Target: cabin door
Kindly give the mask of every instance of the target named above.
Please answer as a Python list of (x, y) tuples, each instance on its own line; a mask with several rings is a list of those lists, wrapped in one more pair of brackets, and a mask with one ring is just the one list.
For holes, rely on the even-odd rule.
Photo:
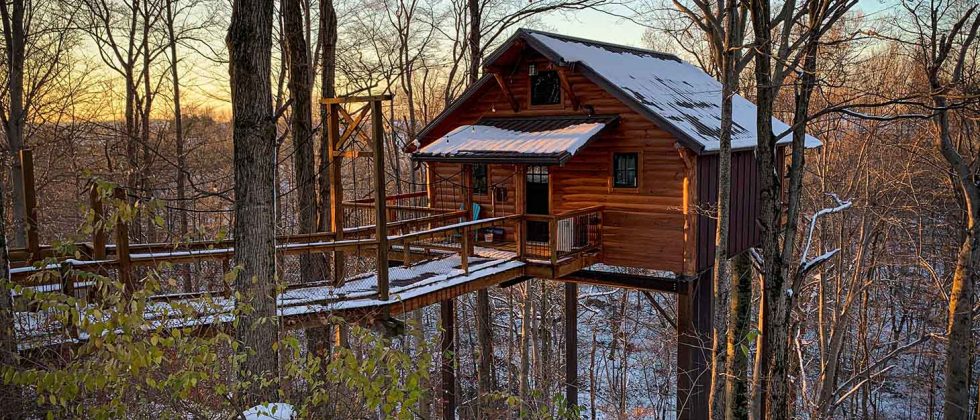
[[(528, 166), (526, 175), (525, 200), (526, 205), (525, 212), (529, 214), (547, 215), (551, 212), (549, 206), (550, 198), (548, 166)], [(527, 221), (527, 240), (530, 242), (548, 242), (548, 223), (540, 221)]]

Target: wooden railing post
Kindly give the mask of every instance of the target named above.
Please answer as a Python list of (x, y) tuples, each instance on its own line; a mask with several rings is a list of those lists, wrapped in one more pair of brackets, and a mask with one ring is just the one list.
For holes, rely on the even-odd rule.
[(41, 259), (39, 237), (38, 233), (36, 188), (33, 157), (32, 150), (25, 148), (20, 151), (21, 168), (22, 174), (25, 211), (26, 211), (27, 245), (27, 249), (29, 253), (29, 261), (33, 261)]
[(548, 218), (549, 242), (549, 247), (550, 259), (552, 268), (556, 267), (558, 258), (557, 251), (558, 250), (557, 245), (558, 236), (557, 227), (557, 220), (554, 216)]
[(470, 240), (469, 238), (470, 234), (468, 226), (464, 226), (462, 230), (462, 238), (460, 256), (461, 263), (461, 267), (465, 275), (468, 275), (469, 273), (468, 257), (470, 253)]
[[(135, 285), (132, 279), (130, 254), (129, 247), (129, 240), (128, 223), (121, 217), (119, 217), (116, 226), (116, 258), (118, 262), (118, 276), (119, 280), (124, 286), (124, 294), (128, 299), (136, 289)], [(118, 205), (128, 205), (125, 191), (121, 188), (114, 188), (113, 198), (122, 203), (115, 203)]]
[(95, 260), (104, 260), (106, 257), (106, 244), (107, 240), (104, 223), (103, 205), (101, 197), (99, 192), (97, 183), (93, 182), (90, 191), (90, 202), (93, 215), (93, 253), (92, 258)]

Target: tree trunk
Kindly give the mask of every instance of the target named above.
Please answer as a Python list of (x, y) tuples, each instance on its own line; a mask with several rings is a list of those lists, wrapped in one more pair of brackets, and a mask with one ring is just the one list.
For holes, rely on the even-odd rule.
[[(320, 0), (319, 27), (320, 35), (321, 97), (335, 97), (335, 67), (337, 36), (337, 19), (332, 0)], [(331, 214), (329, 166), (332, 159), (329, 155), (327, 137), (327, 116), (321, 107), (320, 121), (321, 139), (319, 151), (320, 159), (317, 171), (317, 187), (319, 196), (317, 218), (317, 232), (323, 232), (329, 231), (331, 222)], [(314, 352), (324, 356), (330, 352), (331, 336), (331, 327), (308, 329), (307, 334), (308, 346)], [(319, 255), (319, 263), (324, 275), (329, 271), (330, 263), (328, 252)]]
[(747, 349), (749, 345), (748, 336), (751, 326), (752, 274), (752, 268), (747, 251), (734, 258), (731, 282), (731, 288), (732, 292), (729, 298), (729, 321), (726, 340), (725, 398), (725, 419), (730, 420), (739, 420), (748, 419), (749, 413), (749, 400), (747, 376), (749, 359)]
[[(20, 365), (15, 332), (13, 299), (10, 292), (13, 286), (10, 278), (8, 250), (5, 233), (6, 215), (4, 206), (0, 205), (0, 367), (8, 367), (16, 369)], [(25, 404), (18, 386), (0, 381), (0, 403), (4, 408), (4, 412), (12, 418), (19, 418), (24, 417)], [(0, 184), (0, 203), (3, 203), (4, 188)]]
[[(726, 37), (719, 55), (722, 78), (721, 107), (719, 142), (719, 169), (716, 229), (712, 284), (712, 292), (713, 296), (711, 308), (714, 320), (712, 324), (711, 385), (709, 392), (709, 410), (712, 418), (721, 418), (725, 410), (725, 399), (720, 397), (723, 382), (720, 374), (725, 363), (721, 341), (726, 322), (723, 287), (729, 280), (728, 243), (729, 239), (731, 182), (731, 140), (733, 128), (732, 117), (733, 97), (738, 80), (737, 67), (738, 57), (736, 45), (741, 44), (741, 36), (738, 30), (737, 13), (738, 2), (729, 1), (726, 16)], [(731, 284), (731, 291), (735, 291), (735, 285)]]
[(277, 400), (277, 354), (273, 347), (277, 340), (278, 323), (276, 319), (275, 203), (276, 141), (270, 80), (272, 40), (273, 3), (259, 0), (234, 0), (227, 40), (230, 57), (230, 72), (233, 125), (235, 188), (234, 218), (235, 262), (239, 271), (235, 281), (239, 308), (243, 310), (235, 331), (239, 346), (239, 381), (246, 384), (239, 399), (246, 407)]
[[(189, 231), (189, 225), (186, 207), (192, 205), (186, 201), (187, 166), (185, 138), (184, 139), (181, 103), (180, 82), (178, 68), (177, 42), (175, 29), (174, 0), (167, 0), (165, 5), (168, 42), (170, 57), (170, 71), (173, 94), (174, 118), (174, 128), (177, 166), (176, 171), (176, 197), (178, 205), (178, 232), (180, 236), (179, 240), (184, 242)], [(180, 275), (183, 280), (183, 285), (185, 292), (191, 292), (193, 288), (192, 280), (190, 274), (189, 265), (183, 263), (180, 267)]]
[(13, 195), (11, 199), (13, 206), (13, 215), (14, 247), (26, 247), (26, 211), (19, 153), (24, 147), (24, 128), (27, 111), (24, 107), (24, 75), (26, 35), (24, 26), (25, 12), (25, 0), (12, 0), (9, 7), (7, 1), (0, 4), (3, 22), (3, 32), (6, 50), (8, 104), (9, 112), (5, 117), (8, 150), (12, 159), (11, 178), (13, 186)]
[[(478, 338), (480, 351), (479, 356), (479, 391), (481, 395), (492, 391), (494, 387), (493, 381), (491, 377), (493, 361), (492, 334), (491, 326), (492, 320), (492, 315), (488, 290), (480, 288), (477, 292), (476, 306)], [(471, 84), (475, 83), (479, 80), (480, 64), (482, 59), (481, 38), (481, 19), (480, 2), (476, 0), (467, 0), (467, 6), (470, 18), (468, 39), (470, 55), (469, 80)]]
[[(298, 196), (297, 204), (298, 228), (300, 234), (314, 233), (317, 227), (315, 163), (313, 142), (312, 119), (312, 93), (310, 63), (307, 42), (305, 38), (303, 11), (299, 0), (284, 0), (282, 5), (289, 71), (288, 90), (293, 101), (290, 125), (294, 150), (294, 162), (296, 189)], [(312, 255), (306, 254), (300, 256), (300, 280), (305, 283), (321, 280), (320, 275), (316, 272)]]
[(771, 16), (769, 0), (750, 0), (750, 7), (754, 34), (755, 64), (755, 78), (757, 93), (757, 124), (758, 139), (756, 153), (760, 186), (761, 226), (765, 304), (762, 323), (764, 327), (761, 354), (765, 355), (760, 368), (763, 376), (758, 388), (762, 395), (762, 402), (759, 415), (772, 419), (780, 419), (789, 417), (787, 394), (787, 349), (788, 343), (787, 326), (782, 318), (785, 288), (782, 255), (780, 245), (781, 182), (777, 166), (776, 141), (772, 131), (773, 104), (776, 93), (771, 74), (772, 62)]
[(467, 0), (467, 9), (469, 13), (469, 27), (468, 40), (470, 56), (469, 77), (470, 84), (476, 83), (479, 79), (479, 71), (482, 58), (481, 39), (481, 33), (482, 29), (480, 4), (482, 3), (478, 0)]

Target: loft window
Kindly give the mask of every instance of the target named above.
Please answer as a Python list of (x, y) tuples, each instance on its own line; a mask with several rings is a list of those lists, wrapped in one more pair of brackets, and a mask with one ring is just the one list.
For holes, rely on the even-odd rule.
[(486, 195), (488, 191), (488, 169), (486, 164), (474, 164), (472, 168), (472, 183), (473, 193), (476, 195)]
[(559, 76), (557, 71), (540, 71), (530, 76), (531, 88), (531, 106), (544, 105), (557, 105), (561, 103), (561, 89)]
[(613, 158), (613, 186), (617, 188), (638, 188), (638, 153), (614, 153)]

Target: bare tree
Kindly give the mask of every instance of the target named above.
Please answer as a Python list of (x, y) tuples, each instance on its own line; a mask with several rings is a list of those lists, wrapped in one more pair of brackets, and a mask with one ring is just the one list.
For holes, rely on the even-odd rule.
[(236, 337), (240, 345), (238, 352), (240, 358), (239, 377), (247, 386), (242, 390), (241, 401), (247, 406), (277, 400), (277, 354), (274, 349), (278, 333), (276, 318), (276, 261), (275, 257), (276, 177), (276, 132), (272, 107), (271, 67), (273, 3), (257, 0), (235, 0), (227, 40), (230, 57), (230, 70), (235, 168), (235, 190), (234, 217), (235, 261), (238, 271), (235, 284), (238, 306), (245, 309), (237, 322)]
[(964, 11), (956, 1), (903, 3), (912, 21), (912, 41), (928, 84), (925, 97), (930, 103), (936, 148), (949, 167), (952, 186), (956, 191), (964, 211), (964, 231), (956, 258), (950, 295), (946, 351), (944, 401), (943, 413), (945, 418), (959, 419), (970, 417), (970, 385), (972, 373), (972, 356), (975, 345), (972, 335), (974, 285), (977, 277), (976, 265), (980, 258), (980, 232), (977, 223), (980, 218), (980, 188), (977, 184), (975, 155), (964, 155), (962, 148), (971, 144), (972, 139), (962, 137), (977, 125), (975, 119), (958, 115), (955, 109), (977, 103), (975, 92), (976, 85), (969, 86), (964, 79), (964, 72), (975, 72), (976, 40), (980, 26), (980, 13), (976, 13), (978, 7), (975, 3)]
[[(758, 142), (756, 151), (761, 191), (760, 195), (764, 288), (762, 322), (762, 348), (757, 352), (762, 358), (758, 373), (765, 376), (760, 387), (764, 405), (760, 415), (776, 419), (793, 417), (789, 388), (789, 339), (790, 317), (798, 284), (802, 279), (796, 266), (791, 267), (789, 262), (796, 249), (796, 236), (804, 161), (804, 147), (806, 123), (810, 118), (809, 105), (816, 63), (816, 52), (821, 38), (856, 2), (849, 0), (807, 0), (799, 4), (794, 1), (784, 2), (774, 20), (769, 0), (750, 0), (750, 8), (754, 38), (753, 42), (755, 70)], [(802, 75), (797, 82), (793, 133), (773, 133), (772, 122), (775, 101), (787, 77), (797, 72)], [(777, 165), (777, 139), (789, 134), (793, 136), (789, 174), (790, 183), (786, 197), (788, 202), (786, 225), (782, 227), (782, 186)], [(796, 31), (798, 25), (804, 29)]]

